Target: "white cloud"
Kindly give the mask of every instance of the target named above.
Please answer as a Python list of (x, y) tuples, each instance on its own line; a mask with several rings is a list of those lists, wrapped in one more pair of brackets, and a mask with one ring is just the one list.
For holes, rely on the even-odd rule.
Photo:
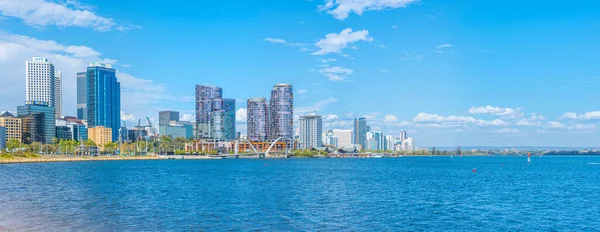
[(326, 0), (324, 4), (319, 6), (319, 10), (324, 11), (331, 15), (335, 18), (339, 20), (343, 20), (347, 18), (351, 12), (361, 16), (363, 12), (368, 11), (378, 11), (390, 9), (401, 8), (407, 7), (410, 4), (418, 2), (418, 0)]
[(531, 114), (530, 118), (523, 118), (518, 121), (517, 121), (516, 125), (519, 126), (527, 126), (534, 127), (541, 126), (543, 122), (543, 121), (547, 120), (543, 117), (545, 116), (535, 114)]
[(300, 89), (296, 92), (299, 92), (297, 93), (301, 95), (306, 93), (309, 91), (306, 89)]
[(518, 118), (523, 116), (523, 113), (518, 109), (507, 108), (495, 107), (488, 105), (489, 106), (481, 107), (473, 107), (469, 109), (469, 113), (474, 114), (488, 114), (512, 118)]
[(123, 111), (121, 111), (121, 120), (123, 121), (136, 122), (136, 117), (132, 114), (128, 114)]
[(575, 119), (577, 119), (577, 114), (572, 112), (568, 112), (564, 114), (559, 117), (559, 120), (570, 119), (570, 120)]
[(0, 14), (4, 16), (13, 17), (22, 19), (24, 23), (36, 27), (56, 26), (59, 27), (71, 27), (90, 28), (98, 31), (121, 30), (125, 30), (130, 28), (117, 24), (114, 19), (100, 16), (91, 11), (89, 7), (84, 7), (80, 4), (74, 4), (76, 1), (59, 2), (43, 0), (2, 0), (0, 3)]
[(347, 28), (343, 30), (338, 34), (336, 33), (331, 33), (326, 35), (324, 39), (319, 40), (315, 45), (320, 49), (311, 55), (322, 55), (330, 53), (339, 53), (350, 44), (360, 41), (372, 41), (373, 37), (369, 37), (369, 32), (366, 30), (362, 30), (353, 32), (352, 28)]
[(413, 120), (413, 122), (418, 123), (439, 123), (460, 124), (474, 124), (479, 123), (479, 120), (472, 117), (464, 116), (448, 116), (446, 117), (435, 114), (421, 113), (419, 113)]
[(568, 127), (569, 130), (580, 131), (596, 131), (598, 129), (596, 125), (592, 124), (576, 124)]
[(384, 122), (389, 123), (397, 122), (398, 120), (398, 119), (395, 115), (389, 114), (385, 116), (384, 121)]
[(337, 115), (333, 114), (328, 114), (323, 116), (323, 121), (326, 122), (331, 122), (339, 119), (339, 117)]
[(565, 128), (565, 125), (560, 122), (556, 121), (551, 121), (553, 122), (549, 122), (546, 127), (548, 129), (560, 129)]
[(386, 73), (390, 72), (390, 70), (382, 70), (379, 72)]
[(263, 40), (268, 42), (275, 43), (285, 44), (286, 42), (285, 40), (277, 38), (266, 38)]
[(327, 59), (318, 59), (320, 62), (325, 63), (333, 62), (337, 61), (337, 59), (329, 58)]
[(392, 25), (391, 27), (395, 29), (399, 28), (398, 27), (397, 25)]
[(596, 120), (600, 119), (600, 111), (594, 111), (592, 112), (587, 112), (581, 115), (579, 115), (579, 119), (586, 120)]
[(592, 112), (587, 112), (579, 115), (575, 113), (571, 112), (568, 112), (564, 114), (559, 117), (559, 120), (600, 120), (600, 111), (590, 111)]
[(494, 131), (494, 133), (503, 134), (516, 134), (520, 132), (518, 129), (507, 128), (503, 128), (505, 129), (502, 129)]
[(241, 108), (236, 111), (236, 122), (247, 122), (247, 108)]
[(353, 73), (353, 70), (344, 68), (345, 67), (338, 66), (334, 66), (332, 67), (327, 67), (321, 68), (321, 69), (317, 71), (324, 76), (329, 77), (327, 78), (331, 81), (343, 81), (347, 79), (347, 77)]
[(438, 53), (442, 53), (451, 52), (452, 44), (443, 44), (441, 45), (437, 45), (435, 49), (431, 51)]
[(196, 121), (195, 116), (196, 115), (192, 114), (184, 113), (183, 115), (182, 113), (180, 120), (183, 121), (190, 122), (194, 123)]

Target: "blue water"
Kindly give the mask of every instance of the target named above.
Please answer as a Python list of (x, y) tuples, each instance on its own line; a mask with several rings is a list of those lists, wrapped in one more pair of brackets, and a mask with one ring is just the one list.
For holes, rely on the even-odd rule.
[(253, 230), (280, 231), (525, 231), (600, 231), (600, 157), (534, 157), (529, 165), (524, 157), (411, 157), (394, 159), (299, 159), (277, 160), (211, 160), (115, 161), (93, 162), (22, 164), (0, 165), (0, 227), (12, 231), (223, 231)]

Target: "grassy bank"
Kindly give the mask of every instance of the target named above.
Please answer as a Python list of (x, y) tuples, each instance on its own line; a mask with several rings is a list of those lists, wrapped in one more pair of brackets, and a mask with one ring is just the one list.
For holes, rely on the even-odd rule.
[(157, 156), (44, 156), (33, 153), (2, 153), (0, 156), (0, 164), (23, 163), (51, 162), (65, 162), (88, 161), (98, 161), (121, 160), (151, 160), (164, 159)]

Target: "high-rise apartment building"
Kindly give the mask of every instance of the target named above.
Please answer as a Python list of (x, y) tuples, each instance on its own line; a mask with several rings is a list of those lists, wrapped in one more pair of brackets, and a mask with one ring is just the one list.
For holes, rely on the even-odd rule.
[(87, 92), (88, 94), (87, 85), (87, 72), (80, 72), (78, 73), (77, 74), (77, 119), (83, 120), (87, 120), (87, 99), (88, 97)]
[(224, 99), (221, 88), (217, 87), (200, 85), (196, 85), (196, 137), (199, 139), (234, 140), (236, 135), (235, 114), (235, 99)]
[(265, 98), (251, 98), (247, 100), (247, 139), (250, 141), (266, 141), (268, 138), (268, 106)]
[(323, 142), (323, 146), (335, 147), (335, 148), (339, 147), (338, 144), (338, 138), (334, 135), (333, 131), (330, 130), (328, 131), (323, 132), (322, 140)]
[(271, 91), (271, 97), (269, 107), (269, 121), (268, 119), (269, 140), (275, 140), (281, 137), (281, 138), (292, 140), (294, 135), (293, 130), (293, 89), (291, 84), (276, 84)]
[(55, 117), (57, 118), (61, 118), (62, 116), (62, 74), (60, 70), (56, 71), (55, 70), (54, 81), (54, 97), (55, 105), (54, 103), (55, 111)]
[(353, 124), (353, 133), (352, 138), (353, 144), (361, 145), (364, 150), (367, 146), (366, 141), (366, 136), (367, 132), (369, 132), (367, 124), (366, 118), (362, 117), (363, 118), (355, 118)]
[(89, 140), (93, 141), (98, 147), (102, 147), (107, 143), (112, 142), (112, 137), (113, 133), (111, 128), (106, 127), (102, 126), (96, 126), (98, 127), (89, 128), (88, 131), (88, 136)]
[(400, 142), (405, 142), (403, 141), (407, 139), (407, 132), (403, 130), (404, 131), (400, 131), (400, 136), (399, 138)]
[(54, 65), (45, 58), (41, 57), (33, 57), (31, 61), (26, 61), (26, 102), (46, 102), (47, 104), (55, 109), (55, 117), (60, 116), (62, 108), (62, 103), (61, 99), (62, 95), (62, 86), (61, 82), (62, 78), (60, 71), (55, 72)]
[(323, 146), (322, 139), (322, 117), (318, 115), (309, 115), (307, 116), (301, 116), (298, 122), (299, 136), (299, 148), (304, 149), (321, 147)]
[(101, 126), (111, 128), (112, 138), (113, 141), (118, 141), (119, 131), (121, 123), (121, 118), (120, 113), (121, 109), (120, 104), (120, 84), (117, 79), (116, 74), (116, 70), (111, 68), (110, 64), (107, 64), (92, 62), (88, 68), (86, 74), (87, 98), (86, 102), (88, 127), (91, 128)]
[(48, 105), (48, 103), (43, 101), (28, 101), (25, 105), (17, 107), (17, 116), (22, 119), (23, 142), (27, 143), (36, 142), (40, 142), (46, 144), (51, 144), (56, 135), (55, 118), (55, 111), (54, 107)]
[(7, 141), (11, 139), (15, 139), (21, 142), (23, 141), (22, 136), (22, 119), (16, 117), (9, 112), (5, 112), (0, 115), (0, 126), (5, 127), (6, 129), (6, 136), (5, 140)]

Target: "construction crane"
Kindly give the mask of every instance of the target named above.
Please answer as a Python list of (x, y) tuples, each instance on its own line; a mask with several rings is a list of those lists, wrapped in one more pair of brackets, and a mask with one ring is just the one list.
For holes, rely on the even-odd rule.
[(149, 136), (155, 136), (156, 134), (150, 119), (148, 118), (150, 117), (146, 117), (146, 118), (148, 122), (148, 127), (150, 128), (149, 131)]

